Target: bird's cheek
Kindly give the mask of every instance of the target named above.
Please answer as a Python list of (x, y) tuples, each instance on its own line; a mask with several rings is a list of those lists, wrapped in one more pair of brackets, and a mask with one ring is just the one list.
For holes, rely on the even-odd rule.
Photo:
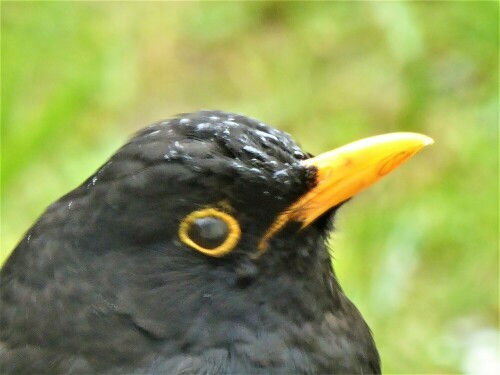
[(237, 266), (235, 270), (236, 279), (236, 283), (238, 287), (243, 288), (249, 287), (254, 280), (255, 280), (259, 273), (258, 266), (250, 260), (246, 259), (241, 261)]

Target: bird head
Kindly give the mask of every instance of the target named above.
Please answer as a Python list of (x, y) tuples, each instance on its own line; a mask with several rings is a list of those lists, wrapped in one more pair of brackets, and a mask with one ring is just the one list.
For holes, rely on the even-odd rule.
[[(62, 310), (74, 314), (65, 331), (83, 330), (86, 326), (105, 341), (108, 353), (117, 335), (124, 342), (141, 342), (144, 349), (163, 339), (163, 352), (195, 352), (240, 342), (258, 341), (263, 349), (285, 344), (271, 334), (283, 329), (291, 339), (305, 335), (304, 327), (324, 324), (325, 315), (335, 316), (335, 311), (350, 311), (358, 320), (357, 311), (346, 302), (334, 275), (326, 242), (334, 214), (340, 205), (409, 158), (431, 141), (428, 137), (410, 133), (399, 133), (366, 139), (314, 157), (301, 149), (288, 134), (241, 115), (215, 111), (201, 111), (154, 124), (138, 133), (79, 187), (51, 205), (20, 244), (4, 268), (4, 277), (12, 283), (20, 283), (15, 274), (30, 267), (32, 276), (41, 273), (53, 288), (41, 298), (57, 300)], [(358, 337), (370, 336), (362, 323)], [(306, 329), (313, 336), (326, 328)], [(109, 327), (115, 327), (115, 333), (109, 333)]]

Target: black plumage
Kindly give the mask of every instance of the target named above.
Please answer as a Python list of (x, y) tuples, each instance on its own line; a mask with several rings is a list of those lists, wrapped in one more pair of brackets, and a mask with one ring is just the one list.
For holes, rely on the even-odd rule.
[[(158, 123), (144, 129), (119, 150), (92, 176), (80, 186), (51, 205), (27, 233), (1, 270), (1, 333), (0, 360), (2, 373), (26, 373), (273, 374), (311, 374), (380, 373), (380, 360), (369, 329), (358, 311), (342, 292), (332, 269), (326, 241), (338, 204), (305, 228), (291, 221), (271, 238), (264, 253), (257, 253), (259, 242), (279, 213), (316, 185), (315, 170), (299, 162), (312, 156), (303, 152), (287, 134), (245, 116), (215, 111), (201, 111)], [(235, 218), (241, 229), (241, 237), (232, 251), (222, 256), (212, 257), (191, 248), (179, 239), (178, 226), (190, 213), (207, 207), (214, 208)]]

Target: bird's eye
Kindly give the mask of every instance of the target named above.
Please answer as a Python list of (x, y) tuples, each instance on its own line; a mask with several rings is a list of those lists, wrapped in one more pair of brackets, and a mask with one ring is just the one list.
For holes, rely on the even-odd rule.
[(225, 212), (213, 208), (209, 208), (190, 213), (181, 223), (179, 229), (179, 236), (182, 242), (204, 254), (216, 257), (222, 256), (232, 251), (240, 238), (241, 232), (239, 225), (235, 218)]

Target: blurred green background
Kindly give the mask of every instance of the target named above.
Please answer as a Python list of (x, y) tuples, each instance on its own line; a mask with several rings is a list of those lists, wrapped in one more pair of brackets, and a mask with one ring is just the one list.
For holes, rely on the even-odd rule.
[(345, 290), (367, 319), (378, 343), (385, 373), (497, 373), (499, 364), (499, 313), (498, 90), (499, 2), (446, 2), (218, 3), (126, 3), (2, 2), (1, 115), (2, 156), (1, 173), (1, 262), (47, 205), (83, 181), (131, 134), (143, 126), (178, 113), (205, 108), (222, 109), (248, 114), (290, 132), (309, 152), (318, 153), (360, 138), (391, 131), (416, 131), (432, 136), (437, 143), (342, 208), (332, 240), (337, 273)]

